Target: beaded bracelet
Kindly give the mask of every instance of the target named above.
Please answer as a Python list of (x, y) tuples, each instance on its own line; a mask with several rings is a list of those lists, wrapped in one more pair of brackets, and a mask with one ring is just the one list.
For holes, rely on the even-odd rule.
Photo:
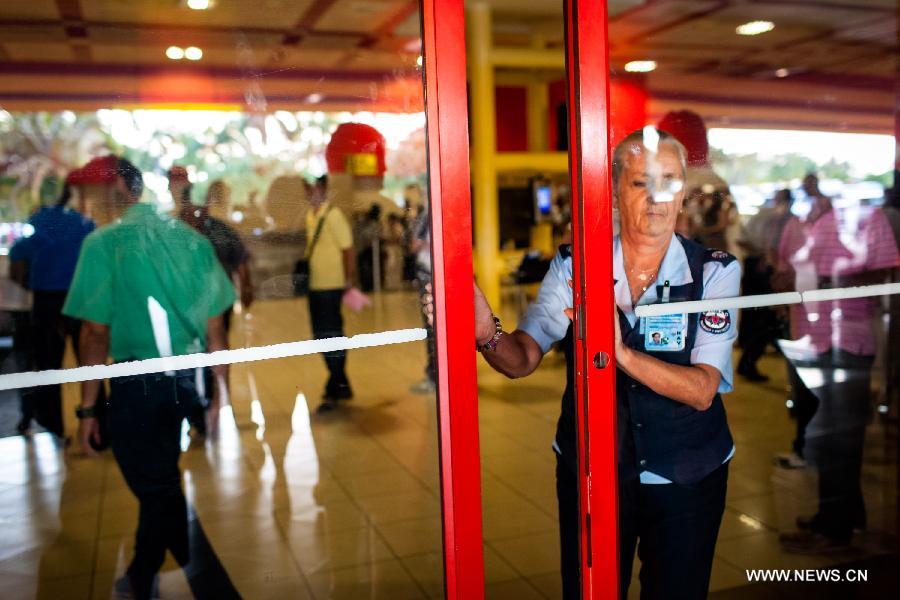
[(488, 350), (495, 351), (499, 340), (503, 334), (501, 323), (499, 317), (493, 316), (495, 324), (495, 332), (491, 339), (485, 343), (481, 345), (476, 344), (476, 349), (480, 352), (484, 352)]

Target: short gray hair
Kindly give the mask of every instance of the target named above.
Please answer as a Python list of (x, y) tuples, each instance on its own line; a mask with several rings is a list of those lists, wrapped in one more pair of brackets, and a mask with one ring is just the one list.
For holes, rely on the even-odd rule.
[[(625, 164), (626, 154), (627, 150), (635, 145), (639, 145), (643, 147), (645, 144), (645, 134), (643, 129), (639, 129), (634, 131), (627, 136), (615, 147), (613, 152), (611, 170), (613, 193), (615, 194), (618, 182)], [(658, 146), (667, 145), (676, 150), (682, 170), (682, 175), (686, 178), (687, 158), (687, 152), (683, 144), (671, 134), (662, 130), (656, 129), (659, 139)]]

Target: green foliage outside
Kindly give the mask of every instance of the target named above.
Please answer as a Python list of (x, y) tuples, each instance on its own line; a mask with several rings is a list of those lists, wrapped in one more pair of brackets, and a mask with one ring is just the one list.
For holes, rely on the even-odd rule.
[[(770, 183), (784, 183), (801, 179), (810, 172), (817, 173), (821, 179), (834, 179), (847, 182), (855, 181), (859, 178), (851, 176), (851, 165), (846, 162), (838, 162), (833, 159), (822, 165), (817, 164), (806, 156), (796, 153), (787, 153), (761, 159), (757, 154), (726, 154), (718, 148), (710, 147), (710, 159), (717, 173), (730, 183), (739, 183), (743, 185)], [(869, 179), (874, 176), (868, 176), (864, 179)], [(876, 182), (882, 180), (875, 177)]]
[[(311, 178), (324, 172), (324, 152), (331, 133), (339, 123), (354, 120), (354, 114), (320, 112), (259, 114), (213, 111), (117, 111), (90, 113), (11, 113), (0, 111), (0, 220), (24, 220), (41, 202), (40, 190), (49, 176), (57, 177), (57, 189), (66, 174), (97, 156), (114, 154), (126, 157), (143, 171), (149, 199), (161, 205), (171, 205), (171, 199), (166, 189), (166, 172), (174, 163), (188, 168), (194, 182), (193, 201), (198, 204), (204, 202), (209, 184), (218, 179), (224, 180), (231, 189), (232, 204), (239, 206), (250, 201), (261, 201), (275, 178), (288, 175)], [(397, 165), (398, 175), (385, 177), (385, 190), (389, 195), (399, 196), (405, 183), (424, 183), (424, 134), (413, 135), (388, 157)]]

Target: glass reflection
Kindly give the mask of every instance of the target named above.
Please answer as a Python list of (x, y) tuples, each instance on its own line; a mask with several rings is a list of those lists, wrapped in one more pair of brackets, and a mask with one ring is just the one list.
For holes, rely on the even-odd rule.
[[(735, 257), (741, 263), (741, 296), (832, 290), (897, 281), (898, 245), (896, 179), (896, 94), (892, 64), (873, 57), (896, 52), (897, 7), (874, 1), (842, 5), (815, 1), (803, 7), (790, 3), (732, 3), (691, 7), (674, 1), (610, 9), (612, 143), (650, 123), (675, 136), (687, 149), (686, 200), (675, 229), (683, 237)], [(724, 400), (736, 450), (729, 463), (728, 489), (712, 562), (709, 595), (717, 598), (761, 596), (786, 590), (790, 584), (750, 581), (747, 570), (837, 568), (843, 577), (855, 568), (868, 570), (867, 593), (895, 594), (889, 562), (895, 560), (897, 454), (890, 441), (896, 434), (897, 297), (874, 296), (742, 309), (734, 355), (734, 389)], [(629, 597), (646, 597), (656, 583), (643, 577), (654, 572), (652, 563), (630, 584)], [(816, 597), (835, 591), (814, 584), (803, 588)], [(643, 74), (635, 76), (633, 60), (645, 62)]]
[[(145, 359), (423, 326), (419, 298), (431, 269), (418, 3), (263, 2), (253, 6), (232, 2), (82, 2), (0, 8), (0, 195), (0, 318), (3, 373)], [(0, 596), (49, 598), (116, 594), (123, 597), (432, 597), (443, 590), (434, 366), (422, 343), (207, 369), (187, 369), (99, 382), (4, 392), (0, 398), (0, 512), (14, 534), (0, 541)]]

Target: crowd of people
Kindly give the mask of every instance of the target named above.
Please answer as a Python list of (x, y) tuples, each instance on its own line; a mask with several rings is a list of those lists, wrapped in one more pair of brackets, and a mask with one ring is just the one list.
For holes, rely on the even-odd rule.
[(421, 192), (417, 185), (409, 185), (406, 190), (405, 199), (406, 205), (403, 210), (399, 209), (384, 212), (380, 205), (373, 204), (366, 211), (355, 213), (352, 228), (360, 286), (363, 292), (380, 291), (394, 291), (415, 287), (417, 280), (417, 269), (416, 230), (426, 209), (421, 200)]

